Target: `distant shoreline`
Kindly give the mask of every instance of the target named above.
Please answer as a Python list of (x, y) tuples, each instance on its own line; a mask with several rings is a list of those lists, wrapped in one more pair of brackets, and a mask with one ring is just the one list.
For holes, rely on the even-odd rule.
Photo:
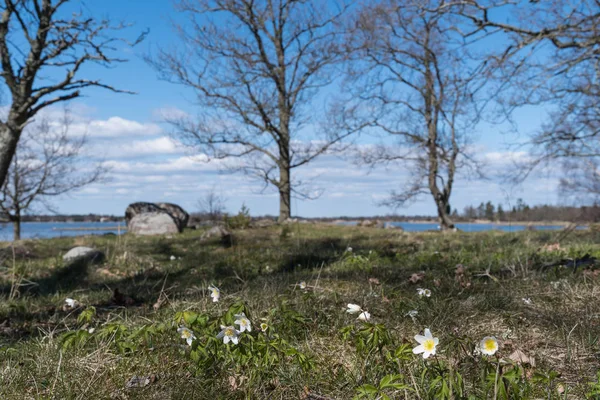
[[(562, 226), (566, 227), (572, 224), (572, 222), (562, 221), (499, 221), (477, 220), (470, 221), (453, 221), (454, 224), (494, 225), (505, 226)], [(405, 220), (383, 219), (374, 219), (364, 218), (366, 219), (338, 220), (330, 221), (328, 222), (333, 224), (354, 223), (358, 224), (362, 221), (366, 221), (368, 220), (374, 222), (380, 221), (384, 223), (396, 223), (419, 224), (430, 224), (439, 225), (439, 220)], [(579, 223), (575, 223), (579, 226), (585, 226), (589, 225), (589, 222), (583, 222)]]
[(52, 228), (52, 230), (57, 231), (117, 231), (121, 230), (122, 231), (126, 231), (128, 227), (124, 226), (110, 226), (106, 227), (88, 227), (66, 228), (61, 228), (63, 227), (55, 228), (57, 227)]
[[(458, 221), (453, 224), (478, 224), (503, 225), (513, 225), (526, 226), (530, 225), (547, 226), (552, 226), (554, 225), (567, 226), (573, 223), (572, 222), (560, 221), (499, 221), (477, 220), (471, 221)], [(389, 221), (392, 222), (403, 222), (419, 224), (431, 224), (440, 223), (437, 221), (416, 220), (412, 221)], [(578, 223), (578, 225), (588, 225), (588, 223)]]

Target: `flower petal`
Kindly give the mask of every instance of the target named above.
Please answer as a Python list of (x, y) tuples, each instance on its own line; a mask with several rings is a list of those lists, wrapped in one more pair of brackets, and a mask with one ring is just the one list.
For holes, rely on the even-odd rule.
[(427, 340), (428, 338), (422, 335), (415, 335), (414, 337), (417, 342), (421, 344)]
[(425, 352), (424, 346), (422, 344), (417, 346), (412, 350), (414, 354), (419, 354)]

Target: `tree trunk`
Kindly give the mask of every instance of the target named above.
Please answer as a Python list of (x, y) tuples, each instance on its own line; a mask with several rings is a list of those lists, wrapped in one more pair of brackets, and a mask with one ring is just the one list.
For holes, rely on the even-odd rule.
[(455, 228), (454, 224), (450, 218), (448, 211), (448, 207), (449, 201), (442, 199), (436, 199), (436, 205), (440, 222), (440, 230), (447, 230)]
[(12, 123), (0, 124), (0, 187), (4, 184), (14, 155), (16, 151), (17, 145), (21, 132), (17, 129), (11, 127)]
[(280, 211), (278, 220), (280, 223), (285, 221), (291, 218), (291, 193), (290, 172), (290, 168), (286, 166), (280, 168), (279, 191), (280, 197)]
[(12, 222), (13, 222), (13, 227), (14, 241), (20, 240), (21, 238), (21, 221), (20, 216), (15, 218), (14, 218)]

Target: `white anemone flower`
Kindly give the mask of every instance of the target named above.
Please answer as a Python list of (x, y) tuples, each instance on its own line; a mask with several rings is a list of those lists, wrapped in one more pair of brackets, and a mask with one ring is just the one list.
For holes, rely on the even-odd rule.
[(251, 324), (250, 320), (246, 317), (244, 313), (240, 313), (242, 314), (236, 314), (235, 316), (236, 320), (233, 323), (239, 325), (240, 329), (239, 330), (240, 333), (246, 331), (251, 332), (252, 330)]
[(221, 332), (216, 337), (220, 339), (223, 338), (223, 343), (226, 344), (230, 342), (230, 341), (237, 345), (239, 341), (238, 337), (240, 332), (236, 330), (233, 326), (221, 326)]
[(349, 246), (348, 248), (347, 246), (346, 252), (352, 253), (353, 252), (353, 248)]
[(171, 254), (170, 259), (172, 261), (176, 260), (176, 258), (173, 254), (172, 256)]
[(529, 298), (522, 298), (522, 300), (526, 305), (530, 305), (532, 304), (532, 300)]
[(426, 359), (430, 356), (436, 354), (436, 347), (439, 343), (439, 339), (432, 336), (430, 331), (427, 327), (424, 331), (424, 335), (415, 335), (415, 340), (420, 344), (413, 349), (413, 354), (423, 354), (423, 358)]
[(75, 308), (78, 304), (78, 301), (71, 298), (66, 298), (65, 301), (66, 305), (71, 308)]
[(431, 291), (428, 289), (419, 288), (418, 287), (417, 292), (420, 297), (426, 296), (424, 297), (431, 297)]
[(220, 297), (220, 289), (212, 285), (211, 284), (208, 288), (209, 291), (211, 291), (210, 297), (213, 299), (213, 302), (218, 302)]
[(359, 313), (363, 311), (361, 307), (359, 305), (350, 303), (348, 305), (347, 303), (347, 308), (346, 312), (350, 314), (354, 314)]
[(357, 319), (365, 322), (369, 321), (371, 316), (369, 312), (365, 311), (363, 311), (357, 318)]
[(418, 311), (416, 310), (413, 310), (409, 311), (406, 315), (410, 317), (410, 318), (414, 320), (417, 315), (418, 315)]
[(305, 290), (307, 287), (307, 285), (305, 281), (301, 281), (299, 285), (302, 290)]
[(479, 349), (483, 354), (490, 355), (490, 356), (495, 354), (499, 348), (497, 339), (494, 337), (485, 337), (481, 340), (480, 344)]
[(267, 323), (263, 322), (260, 324), (260, 328), (262, 332), (266, 332), (269, 327)]
[(181, 338), (186, 340), (188, 347), (192, 345), (193, 340), (197, 339), (196, 338), (192, 331), (189, 329), (185, 327), (182, 327), (178, 328), (177, 332), (181, 334)]

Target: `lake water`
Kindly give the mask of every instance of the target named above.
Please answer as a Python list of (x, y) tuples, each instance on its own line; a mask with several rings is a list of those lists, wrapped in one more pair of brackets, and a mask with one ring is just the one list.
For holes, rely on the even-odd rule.
[[(493, 230), (498, 230), (508, 232), (512, 232), (523, 231), (527, 229), (527, 225), (518, 225), (496, 224), (491, 223), (487, 224), (471, 223), (458, 223), (454, 225), (460, 230), (466, 232), (477, 232)], [(412, 232), (420, 232), (439, 229), (439, 223), (422, 223), (400, 222), (386, 222), (386, 224), (390, 224), (394, 226), (401, 226), (405, 231)], [(565, 225), (532, 225), (535, 230), (560, 230), (565, 228)], [(344, 225), (356, 225), (357, 221), (350, 221), (342, 223)], [(585, 229), (585, 227), (581, 226), (577, 229)]]
[[(120, 227), (121, 231), (118, 228), (119, 224), (115, 222), (26, 222), (21, 224), (21, 236), (23, 239), (38, 238), (45, 238), (66, 236), (95, 235), (101, 235), (107, 233), (112, 233), (116, 234), (123, 233), (124, 223), (121, 223)], [(12, 241), (13, 237), (13, 227), (11, 223), (2, 223), (0, 226), (0, 241)]]
[[(37, 238), (45, 238), (67, 236), (94, 235), (101, 235), (107, 233), (112, 233), (117, 234), (124, 233), (125, 224), (121, 223), (119, 232), (119, 224), (115, 222), (27, 222), (22, 224), (21, 231), (21, 235), (23, 239)], [(477, 232), (491, 230), (498, 230), (510, 232), (522, 231), (526, 229), (525, 225), (484, 224), (462, 223), (458, 223), (456, 228), (466, 232)], [(387, 222), (391, 224), (402, 227), (405, 231), (412, 232), (419, 232), (438, 229), (438, 223)], [(13, 235), (12, 224), (8, 223), (0, 224), (0, 241), (12, 241)], [(560, 230), (566, 226), (560, 225), (534, 225), (535, 230)], [(341, 223), (344, 225), (355, 225), (357, 221), (349, 221)], [(585, 227), (579, 227), (580, 230)]]

